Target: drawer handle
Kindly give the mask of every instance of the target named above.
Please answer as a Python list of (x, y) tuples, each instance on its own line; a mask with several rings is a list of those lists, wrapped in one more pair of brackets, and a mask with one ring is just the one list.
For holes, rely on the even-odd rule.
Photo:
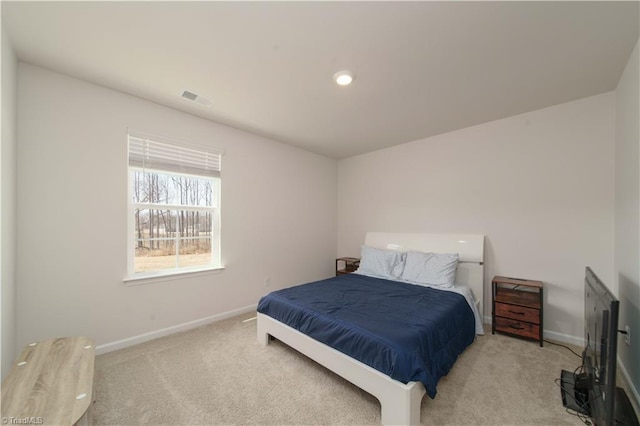
[(523, 312), (517, 312), (510, 310), (507, 311), (513, 314), (520, 315), (525, 315), (525, 313)]
[(516, 326), (518, 325), (509, 324), (509, 327), (517, 330), (523, 330), (524, 328), (525, 327)]

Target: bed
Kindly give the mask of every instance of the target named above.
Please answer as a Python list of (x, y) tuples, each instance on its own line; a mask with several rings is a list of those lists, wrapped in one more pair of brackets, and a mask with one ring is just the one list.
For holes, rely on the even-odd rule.
[(437, 381), (449, 371), (458, 355), (482, 332), (483, 304), (483, 253), (484, 237), (480, 235), (447, 235), (383, 233), (371, 232), (366, 235), (364, 246), (400, 252), (458, 253), (459, 257), (455, 274), (455, 287), (446, 291), (378, 277), (350, 274), (277, 291), (261, 299), (258, 309), (257, 324), (258, 341), (266, 346), (272, 336), (309, 357), (377, 398), (381, 404), (381, 419), (383, 424), (419, 424), (421, 400), (425, 393), (435, 397)]

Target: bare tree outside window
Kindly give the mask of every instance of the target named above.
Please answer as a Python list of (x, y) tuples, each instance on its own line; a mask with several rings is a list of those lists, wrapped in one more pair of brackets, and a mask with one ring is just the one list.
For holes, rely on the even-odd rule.
[(209, 177), (175, 174), (159, 171), (140, 169), (132, 169), (132, 184), (134, 235), (130, 236), (135, 240), (134, 273), (212, 266), (215, 233), (219, 202), (218, 179)]

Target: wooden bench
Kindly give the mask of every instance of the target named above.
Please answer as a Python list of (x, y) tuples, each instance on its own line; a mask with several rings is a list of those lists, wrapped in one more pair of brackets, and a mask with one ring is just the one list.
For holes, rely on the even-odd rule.
[(95, 350), (94, 342), (86, 337), (66, 337), (52, 339), (27, 345), (2, 383), (1, 411), (3, 424), (87, 425), (92, 423), (93, 385)]

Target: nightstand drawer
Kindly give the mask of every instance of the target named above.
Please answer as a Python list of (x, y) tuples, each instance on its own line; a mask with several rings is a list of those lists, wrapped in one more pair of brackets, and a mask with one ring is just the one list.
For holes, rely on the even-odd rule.
[(496, 302), (494, 306), (496, 316), (514, 319), (515, 320), (524, 321), (536, 324), (539, 324), (540, 318), (540, 311), (537, 309), (528, 308), (520, 306), (500, 303)]
[(521, 321), (512, 320), (507, 318), (495, 317), (495, 330), (507, 333), (515, 334), (520, 336), (527, 337), (533, 339), (538, 339), (540, 330), (539, 325), (529, 323)]
[(541, 281), (500, 276), (495, 276), (492, 280), (492, 335), (497, 331), (518, 337), (538, 340), (540, 347), (543, 347), (543, 285)]

